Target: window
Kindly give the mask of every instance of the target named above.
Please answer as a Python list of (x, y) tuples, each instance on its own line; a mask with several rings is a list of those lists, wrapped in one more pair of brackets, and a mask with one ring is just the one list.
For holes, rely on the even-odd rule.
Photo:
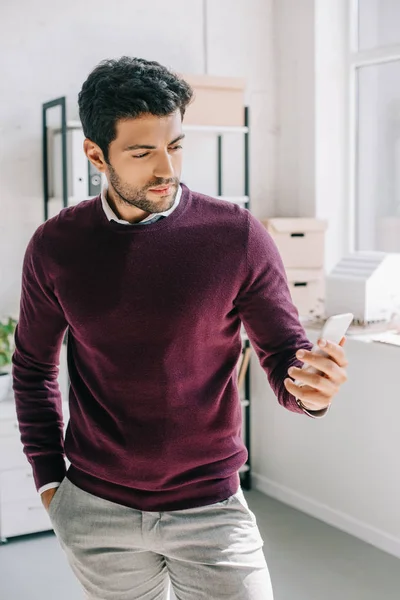
[(400, 252), (400, 0), (354, 0), (352, 15), (352, 51), (350, 63), (353, 96), (352, 128), (354, 157), (353, 190), (352, 194), (354, 211), (352, 225), (353, 249), (358, 250)]
[(360, 50), (371, 49), (399, 44), (400, 42), (399, 24), (400, 12), (400, 5), (399, 0), (358, 0), (358, 41)]

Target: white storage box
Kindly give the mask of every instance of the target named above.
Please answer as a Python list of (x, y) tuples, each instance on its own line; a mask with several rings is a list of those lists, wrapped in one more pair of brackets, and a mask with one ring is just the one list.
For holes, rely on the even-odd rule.
[(300, 317), (305, 318), (313, 318), (311, 319), (321, 318), (324, 314), (325, 280), (323, 269), (287, 269), (286, 271), (289, 287), (294, 305), (298, 309)]
[(301, 269), (320, 269), (324, 267), (324, 253), (326, 222), (320, 220), (308, 218), (269, 218), (261, 221), (274, 240), (282, 257), (286, 269), (300, 268)]
[(206, 75), (183, 75), (183, 77), (192, 87), (194, 91), (194, 99), (187, 109), (184, 119), (184, 125), (190, 125), (234, 127), (244, 127), (245, 89), (245, 79), (210, 76)]

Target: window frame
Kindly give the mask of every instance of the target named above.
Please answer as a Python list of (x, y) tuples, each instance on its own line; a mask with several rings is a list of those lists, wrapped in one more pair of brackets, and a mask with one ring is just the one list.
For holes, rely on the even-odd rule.
[(349, 0), (349, 29), (348, 80), (349, 136), (348, 144), (349, 152), (349, 192), (348, 196), (350, 205), (349, 209), (348, 236), (350, 253), (358, 250), (358, 185), (357, 187), (359, 165), (358, 144), (359, 139), (358, 118), (359, 91), (358, 86), (358, 70), (363, 67), (400, 61), (400, 44), (359, 50), (359, 24), (360, 4), (363, 0)]

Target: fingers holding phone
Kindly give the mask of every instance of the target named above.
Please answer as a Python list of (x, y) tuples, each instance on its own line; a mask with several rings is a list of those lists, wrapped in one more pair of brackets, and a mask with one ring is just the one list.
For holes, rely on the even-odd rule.
[(316, 345), (309, 351), (302, 349), (297, 352), (296, 357), (303, 362), (303, 368), (291, 367), (288, 372), (290, 378), (286, 379), (284, 383), (286, 388), (297, 400), (301, 407), (311, 411), (319, 411), (328, 408), (333, 398), (338, 392), (341, 386), (347, 379), (347, 358), (343, 347), (345, 342), (345, 335), (353, 319), (351, 312), (341, 315), (337, 315), (327, 320), (323, 329), (321, 337)]

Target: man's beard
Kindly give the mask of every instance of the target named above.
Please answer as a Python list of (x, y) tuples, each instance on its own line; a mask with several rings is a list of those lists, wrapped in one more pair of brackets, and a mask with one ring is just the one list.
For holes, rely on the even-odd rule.
[[(156, 178), (150, 183), (143, 188), (136, 188), (130, 185), (123, 183), (112, 166), (108, 163), (109, 174), (110, 178), (110, 183), (122, 202), (128, 206), (139, 208), (141, 210), (153, 214), (163, 212), (170, 209), (174, 204), (180, 182), (178, 178), (167, 179), (161, 178)], [(146, 199), (146, 195), (150, 188), (159, 187), (163, 185), (174, 186), (176, 190), (172, 193), (167, 206), (162, 206), (162, 203)]]

